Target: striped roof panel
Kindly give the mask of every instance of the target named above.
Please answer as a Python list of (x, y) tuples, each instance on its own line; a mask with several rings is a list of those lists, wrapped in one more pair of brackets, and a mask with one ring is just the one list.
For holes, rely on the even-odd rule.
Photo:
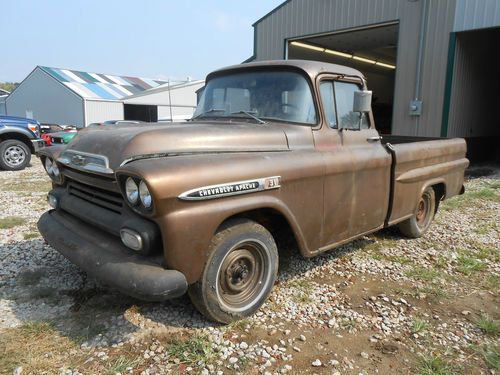
[(83, 98), (94, 99), (119, 100), (125, 97), (143, 92), (144, 91), (161, 85), (167, 83), (166, 81), (156, 80), (145, 78), (111, 75), (70, 70), (50, 67), (39, 67)]

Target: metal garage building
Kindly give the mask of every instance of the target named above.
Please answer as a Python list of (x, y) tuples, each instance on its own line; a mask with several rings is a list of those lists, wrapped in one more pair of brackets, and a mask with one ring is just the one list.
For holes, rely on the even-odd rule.
[(152, 115), (152, 119), (171, 121), (185, 120), (191, 118), (196, 108), (196, 92), (204, 86), (204, 80), (199, 80), (195, 81), (191, 81), (175, 84), (166, 83), (159, 86), (133, 95), (123, 99), (125, 119), (141, 119), (138, 115), (134, 118), (134, 112), (138, 111), (140, 112), (147, 109)]
[(6, 99), (6, 110), (9, 115), (13, 115), (34, 118), (43, 123), (67, 124), (82, 127), (94, 122), (100, 122), (108, 120), (132, 120), (157, 121), (160, 114), (172, 103), (176, 105), (190, 107), (188, 113), (192, 114), (196, 101), (196, 88), (192, 88), (190, 95), (183, 92), (178, 99), (176, 93), (181, 91), (173, 89), (180, 85), (169, 85), (167, 81), (143, 78), (93, 73), (47, 67), (37, 66)]
[(378, 127), (382, 132), (400, 135), (432, 137), (467, 137), (471, 153), (489, 151), (487, 158), (498, 156), (496, 144), (500, 135), (500, 122), (493, 109), (500, 98), (496, 70), (500, 65), (500, 55), (496, 50), (500, 43), (500, 0), (314, 0), (288, 0), (254, 24), (254, 55), (247, 61), (274, 59), (304, 59), (325, 61), (352, 66), (364, 73), (373, 92), (373, 108)]

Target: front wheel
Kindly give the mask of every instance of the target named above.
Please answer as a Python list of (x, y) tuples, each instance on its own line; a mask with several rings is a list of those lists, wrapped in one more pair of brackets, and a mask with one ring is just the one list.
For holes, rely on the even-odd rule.
[(253, 314), (266, 300), (277, 277), (278, 265), (278, 253), (275, 241), (269, 231), (261, 225), (253, 221), (245, 219), (230, 220), (221, 230), (219, 230), (212, 240), (203, 274), (200, 280), (189, 287), (189, 295), (192, 302), (200, 312), (210, 319), (222, 323), (229, 323)]
[(26, 144), (19, 140), (12, 139), (10, 140), (6, 140), (0, 143), (0, 169), (11, 171), (15, 171), (24, 169), (29, 163), (31, 159), (31, 152), (29, 148)]
[(417, 204), (416, 211), (414, 215), (408, 219), (398, 224), (398, 228), (402, 234), (410, 238), (419, 238), (427, 231), (434, 217), (436, 206), (435, 193), (433, 187), (427, 187), (424, 191)]

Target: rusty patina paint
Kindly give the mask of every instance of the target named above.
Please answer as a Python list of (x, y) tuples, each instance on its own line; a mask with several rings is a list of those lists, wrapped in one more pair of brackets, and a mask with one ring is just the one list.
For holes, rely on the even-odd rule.
[[(203, 269), (210, 242), (218, 227), (229, 217), (262, 211), (262, 217), (271, 212), (282, 216), (291, 228), (301, 253), (309, 257), (371, 232), (406, 219), (416, 213), (420, 196), (427, 186), (439, 186), (445, 199), (460, 193), (463, 185), (464, 170), (469, 162), (465, 158), (466, 146), (463, 139), (433, 140), (397, 144), (397, 138), (393, 137), (392, 154), (382, 142), (370, 142), (366, 139), (379, 136), (370, 112), (370, 128), (356, 131), (332, 129), (327, 125), (319, 92), (319, 84), (322, 79), (344, 80), (358, 83), (361, 89), (366, 87), (363, 75), (355, 69), (326, 63), (288, 60), (252, 63), (230, 67), (210, 74), (207, 80), (235, 71), (263, 71), (289, 69), (300, 72), (306, 77), (312, 89), (319, 119), (317, 125), (305, 126), (269, 121), (264, 125), (249, 121), (195, 121), (186, 123), (104, 127), (82, 131), (65, 149), (105, 155), (114, 174), (85, 173), (61, 165), (64, 176), (101, 189), (118, 192), (122, 191), (120, 184), (125, 176), (134, 176), (146, 181), (153, 197), (153, 210), (143, 215), (158, 224), (162, 234), (164, 267), (182, 272), (189, 283), (197, 282)], [(257, 192), (205, 200), (184, 200), (179, 198), (184, 192), (203, 187), (264, 178), (279, 175), (279, 188), (261, 190)], [(40, 153), (42, 157), (59, 155), (61, 148), (49, 148)]]

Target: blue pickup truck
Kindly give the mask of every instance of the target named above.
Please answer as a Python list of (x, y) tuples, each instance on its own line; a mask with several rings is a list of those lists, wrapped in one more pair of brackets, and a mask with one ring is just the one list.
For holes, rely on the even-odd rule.
[(0, 115), (0, 169), (12, 171), (24, 169), (29, 163), (32, 154), (37, 152), (40, 148), (44, 146), (44, 142), (40, 137), (40, 123), (36, 120), (25, 118), (12, 116)]

